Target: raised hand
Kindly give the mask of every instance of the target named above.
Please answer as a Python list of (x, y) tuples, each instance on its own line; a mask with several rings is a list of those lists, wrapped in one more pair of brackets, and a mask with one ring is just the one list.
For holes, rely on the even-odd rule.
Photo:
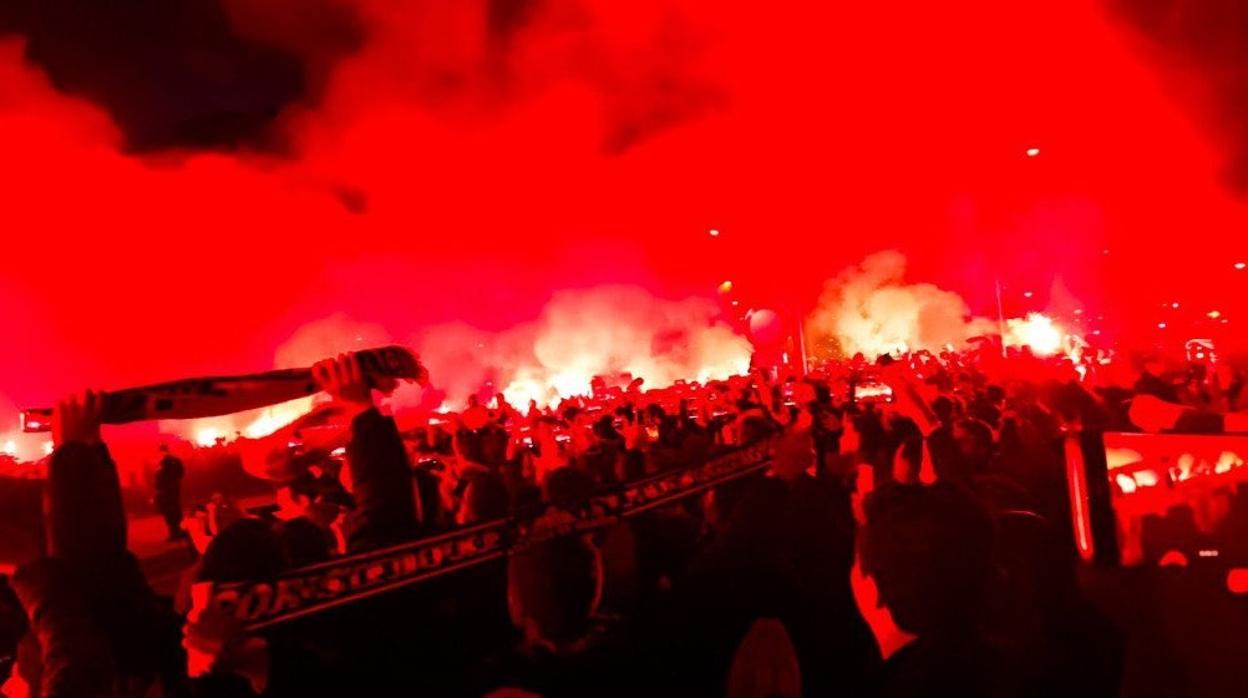
[(360, 412), (373, 407), (372, 386), (364, 375), (358, 357), (353, 353), (339, 355), (336, 359), (327, 359), (316, 364), (312, 369), (313, 376), (322, 389), (338, 402)]
[(59, 402), (53, 410), (52, 423), (53, 443), (58, 448), (68, 443), (81, 443), (90, 445), (101, 443), (100, 431), (103, 394), (88, 390), (81, 396), (71, 396)]

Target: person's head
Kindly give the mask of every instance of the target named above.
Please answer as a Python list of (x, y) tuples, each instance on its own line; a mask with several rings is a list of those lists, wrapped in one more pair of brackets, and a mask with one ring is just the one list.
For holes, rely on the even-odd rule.
[(545, 643), (557, 646), (575, 641), (585, 636), (590, 628), (590, 619), (596, 608), (601, 595), (602, 576), (601, 559), (593, 548), (580, 537), (562, 537), (525, 548), (514, 554), (508, 561), (508, 604), (512, 621), (530, 643)]
[(941, 395), (934, 400), (932, 404), (932, 408), (939, 421), (945, 425), (950, 425), (954, 421), (956, 410), (955, 404), (951, 398)]
[(632, 403), (626, 403), (616, 409), (614, 414), (625, 424), (633, 424), (636, 420), (636, 413)]
[(737, 648), (729, 674), (727, 690), (727, 698), (797, 698), (802, 696), (801, 672), (796, 651), (785, 627), (781, 621), (774, 619), (760, 619), (754, 623), (749, 632)]
[(922, 464), (924, 439), (921, 431), (913, 420), (905, 417), (894, 417), (890, 424), (890, 428), (898, 445), (898, 451), (893, 455), (894, 479), (900, 482), (917, 482), (920, 474)]
[(789, 431), (776, 440), (772, 469), (776, 476), (785, 481), (791, 481), (801, 478), (815, 462), (815, 454), (813, 441), (809, 430)]
[(229, 524), (212, 539), (205, 551), (197, 574), (198, 580), (222, 583), (275, 579), (286, 567), (285, 549), (281, 541), (268, 524), (258, 519), (244, 518)]
[(958, 444), (959, 451), (963, 458), (974, 464), (983, 464), (991, 457), (994, 439), (991, 429), (988, 425), (978, 420), (965, 419), (957, 422), (954, 429), (954, 436)]
[(938, 484), (930, 487), (914, 485), (887, 485), (875, 491), (865, 502), (866, 523), (860, 538), (860, 552), (863, 572), (875, 580), (881, 600), (888, 608), (899, 628), (920, 637), (934, 633), (973, 628), (980, 618), (992, 574), (993, 531), (991, 519), (974, 498), (955, 485)]
[(814, 384), (813, 388), (814, 392), (814, 400), (822, 405), (831, 404), (833, 400), (832, 392), (829, 386), (823, 382), (819, 382)]
[(615, 430), (613, 417), (609, 416), (603, 416), (596, 421), (593, 426), (593, 433), (599, 439), (605, 441), (615, 441), (621, 438), (620, 434)]
[(281, 543), (286, 559), (293, 569), (326, 561), (331, 557), (334, 546), (333, 534), (327, 529), (305, 517), (299, 517), (279, 523), (275, 531)]
[(647, 419), (648, 423), (653, 424), (661, 423), (667, 416), (665, 411), (661, 405), (655, 403), (647, 406), (644, 413)]
[(492, 472), (482, 472), (471, 477), (465, 491), (460, 509), (456, 515), (456, 522), (461, 525), (466, 525), (504, 518), (509, 514), (510, 504), (510, 495), (502, 476)]
[(1006, 393), (1005, 389), (998, 385), (989, 385), (986, 390), (985, 396), (987, 401), (994, 406), (1000, 407), (1005, 403), (1006, 397)]
[(548, 501), (556, 507), (566, 510), (573, 510), (592, 497), (595, 493), (596, 487), (593, 479), (590, 475), (579, 469), (571, 467), (561, 467), (551, 472), (546, 479), (545, 486)]

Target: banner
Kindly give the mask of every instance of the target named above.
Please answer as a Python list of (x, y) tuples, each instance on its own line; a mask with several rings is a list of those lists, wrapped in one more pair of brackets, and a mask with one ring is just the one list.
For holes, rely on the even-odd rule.
[(771, 442), (765, 441), (693, 467), (630, 483), (615, 491), (594, 497), (575, 511), (535, 520), (503, 519), (380, 550), (333, 560), (287, 573), (274, 582), (256, 582), (216, 585), (209, 603), (237, 617), (251, 632), (500, 559), (511, 551), (556, 537), (578, 535), (614, 526), (631, 517), (672, 504), (725, 483), (766, 469), (770, 465)]
[[(310, 368), (285, 369), (247, 375), (195, 378), (109, 392), (103, 395), (102, 420), (104, 424), (124, 424), (147, 420), (190, 419), (220, 416), (265, 407), (316, 394), (320, 391)], [(386, 377), (400, 379), (423, 380), (427, 374), (412, 351), (398, 345), (356, 352), (363, 374), (371, 378)], [(48, 408), (25, 409), (21, 414), (22, 429), (29, 433), (50, 431), (52, 410)]]

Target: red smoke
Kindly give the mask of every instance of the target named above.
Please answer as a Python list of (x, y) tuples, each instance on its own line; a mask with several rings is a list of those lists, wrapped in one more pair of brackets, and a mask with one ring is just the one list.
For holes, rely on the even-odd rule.
[(724, 278), (762, 306), (812, 307), (823, 281), (874, 250), (899, 249), (911, 260), (910, 279), (931, 281), (964, 295), (974, 313), (991, 314), (994, 279), (1042, 293), (1059, 273), (1088, 306), (1126, 327), (1156, 327), (1163, 302), (1181, 299), (1197, 319), (1215, 308), (1236, 323), (1248, 278), (1231, 267), (1246, 258), (1243, 206), (1221, 188), (1218, 145), (1198, 131), (1184, 105), (1174, 102), (1136, 40), (1087, 3), (1065, 0), (1030, 6), (984, 0), (957, 4), (801, 3), (774, 9), (747, 3), (557, 0), (529, 3), (522, 25), (492, 30), (484, 2), (358, 0), (320, 5), (352, 8), (366, 38), (362, 46), (320, 46), (323, 23), (289, 20), (306, 2), (228, 3), (243, 32), (297, 52), (313, 65), (322, 100), (289, 108), (276, 127), (290, 155), (173, 153), (140, 159), (120, 155), (116, 130), (92, 105), (60, 95), (37, 70), (23, 64), (20, 41), (0, 41), (0, 152), (4, 152), (0, 271), (0, 392), (17, 403), (42, 403), (69, 389), (267, 367), (276, 348), (305, 323), (338, 312), (403, 339), (435, 323), (463, 320), (493, 331), (536, 318), (553, 291), (617, 283), (641, 285), (664, 297), (709, 296)]

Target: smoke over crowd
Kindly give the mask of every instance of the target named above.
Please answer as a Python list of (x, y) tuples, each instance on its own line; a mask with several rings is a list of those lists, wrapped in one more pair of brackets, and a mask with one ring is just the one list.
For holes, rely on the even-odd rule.
[[(4, 160), (0, 313), (7, 331), (0, 353), (0, 393), (18, 405), (43, 404), (65, 391), (262, 368), (299, 328), (336, 313), (374, 329), (333, 339), (412, 338), (446, 382), (447, 400), (461, 399), (481, 377), (529, 397), (594, 370), (630, 372), (658, 381), (738, 364), (746, 349), (697, 302), (728, 278), (759, 307), (809, 309), (835, 271), (880, 249), (898, 249), (910, 260), (909, 279), (932, 283), (899, 288), (897, 258), (875, 257), (863, 267), (875, 290), (857, 295), (834, 283), (815, 315), (819, 324), (860, 336), (826, 308), (845, 304), (891, 314), (902, 301), (925, 342), (955, 341), (976, 330), (965, 318), (994, 316), (993, 276), (1044, 290), (1060, 272), (1078, 298), (1114, 311), (1125, 332), (1155, 329), (1161, 304), (1181, 297), (1198, 319), (1214, 308), (1233, 321), (1244, 294), (1236, 292), (1234, 233), (1244, 224), (1244, 207), (1226, 185), (1225, 131), (1202, 129), (1209, 105), (1177, 99), (1152, 45), (1104, 9), (1082, 2), (1050, 2), (1041, 13), (986, 0), (952, 7), (801, 4), (779, 12), (692, 0), (619, 4), (586, 0), (350, 1), (229, 0), (134, 18), (67, 2), (15, 3), (0, 19), (0, 146)], [(613, 334), (586, 333), (584, 318), (608, 315), (623, 326)], [(195, 42), (151, 38), (180, 36), (190, 24), (218, 37)], [(609, 345), (619, 349), (586, 366), (577, 357)], [(898, 341), (887, 323), (877, 329), (885, 345)], [(691, 345), (673, 350), (676, 326)], [(0, 433), (16, 427), (6, 409)]]
[(833, 336), (847, 355), (862, 353), (867, 356), (922, 349), (939, 351), (946, 346), (962, 347), (972, 337), (992, 331), (992, 322), (973, 318), (966, 302), (958, 294), (927, 283), (905, 284), (906, 259), (898, 252), (882, 252), (866, 258), (858, 267), (847, 269), (827, 284), (809, 324), (812, 334)]

